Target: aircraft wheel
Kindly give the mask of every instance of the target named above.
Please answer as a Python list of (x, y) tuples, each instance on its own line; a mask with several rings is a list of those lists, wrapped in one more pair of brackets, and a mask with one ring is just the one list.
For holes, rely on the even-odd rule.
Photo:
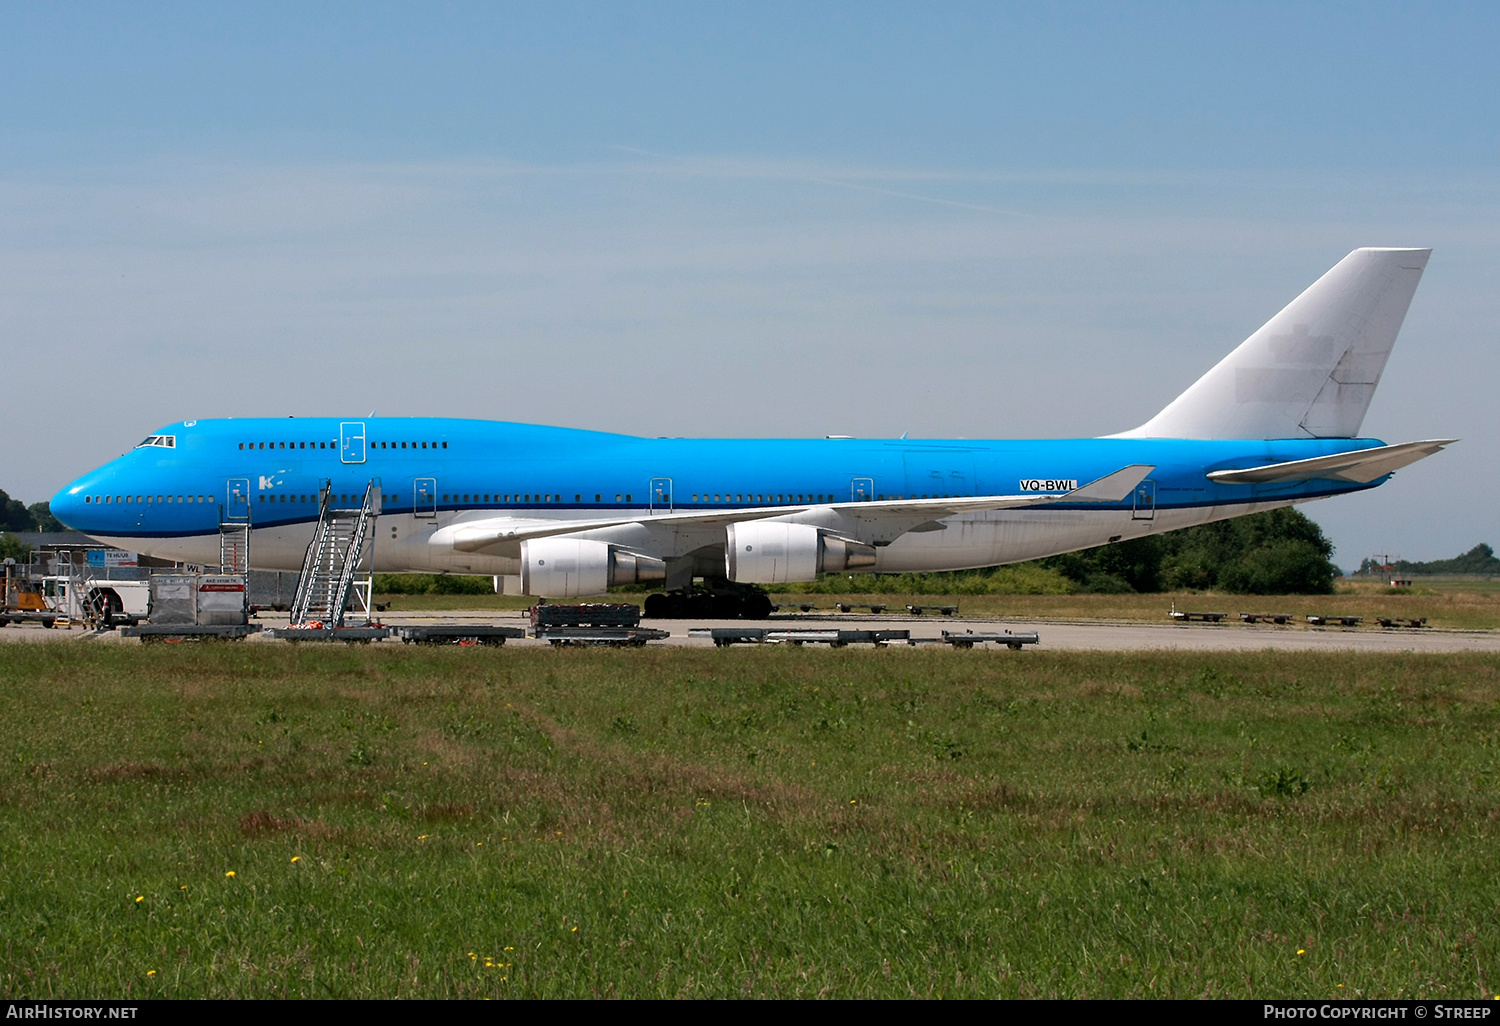
[(670, 607), (669, 596), (664, 594), (656, 593), (647, 596), (643, 604), (643, 617), (651, 619), (657, 619), (669, 617), (670, 613)]
[(767, 619), (773, 614), (773, 604), (768, 596), (762, 593), (758, 593), (747, 597), (742, 604), (742, 616), (748, 619)]
[(710, 615), (715, 618), (726, 619), (733, 619), (738, 618), (744, 613), (744, 605), (739, 597), (731, 595), (719, 595), (713, 597), (708, 604), (711, 611)]

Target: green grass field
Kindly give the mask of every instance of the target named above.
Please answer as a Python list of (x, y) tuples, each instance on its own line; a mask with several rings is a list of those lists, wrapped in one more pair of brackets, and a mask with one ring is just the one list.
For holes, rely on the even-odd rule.
[(5, 997), (949, 996), (1491, 997), (1500, 983), (1500, 659), (1482, 655), (1114, 654), (768, 649), (599, 651), (337, 648), (235, 645), (132, 647), (45, 643), (6, 646), (1, 664), (0, 915)]

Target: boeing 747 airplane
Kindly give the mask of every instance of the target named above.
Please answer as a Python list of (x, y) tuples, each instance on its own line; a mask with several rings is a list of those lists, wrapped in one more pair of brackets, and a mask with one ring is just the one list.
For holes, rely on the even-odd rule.
[[(1017, 441), (651, 439), (562, 428), (443, 418), (185, 420), (162, 428), (126, 454), (70, 483), (52, 500), (51, 510), (63, 523), (112, 546), (186, 563), (219, 564), (221, 524), (249, 523), (251, 566), (292, 571), (302, 566), (325, 492), (336, 506), (369, 504), (379, 513), (368, 561), (375, 571), (491, 574), (505, 591), (552, 598), (596, 595), (617, 584), (651, 583), (680, 596), (704, 577), (726, 594), (753, 595), (752, 585), (814, 580), (821, 572), (951, 571), (1027, 560), (1378, 486), (1396, 470), (1439, 450), (1452, 439), (1387, 444), (1357, 435), (1431, 250), (1368, 248), (1353, 251), (1147, 423), (1103, 438)], [(762, 594), (745, 611), (769, 608)]]

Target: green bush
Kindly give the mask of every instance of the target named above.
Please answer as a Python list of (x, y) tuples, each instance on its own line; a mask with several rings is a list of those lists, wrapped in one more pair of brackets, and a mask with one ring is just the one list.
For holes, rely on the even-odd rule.
[(31, 547), (24, 544), (13, 534), (0, 531), (0, 561), (9, 558), (13, 558), (19, 563), (25, 563)]
[(1316, 524), (1295, 508), (1284, 508), (1041, 560), (1040, 564), (1057, 569), (1082, 591), (1099, 592), (1217, 589), (1234, 593), (1285, 594), (1331, 594), (1338, 571), (1331, 561), (1333, 547)]
[(379, 594), (417, 595), (430, 594), (468, 594), (473, 595), (494, 593), (493, 578), (486, 576), (439, 574), (376, 574), (374, 578), (374, 591)]

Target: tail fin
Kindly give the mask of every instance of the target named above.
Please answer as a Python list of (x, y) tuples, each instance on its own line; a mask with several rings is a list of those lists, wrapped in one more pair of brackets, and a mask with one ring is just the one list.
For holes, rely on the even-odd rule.
[(1206, 439), (1251, 438), (1341, 438), (1356, 437), (1429, 255), (1430, 249), (1361, 248), (1353, 251), (1147, 423), (1119, 436)]

